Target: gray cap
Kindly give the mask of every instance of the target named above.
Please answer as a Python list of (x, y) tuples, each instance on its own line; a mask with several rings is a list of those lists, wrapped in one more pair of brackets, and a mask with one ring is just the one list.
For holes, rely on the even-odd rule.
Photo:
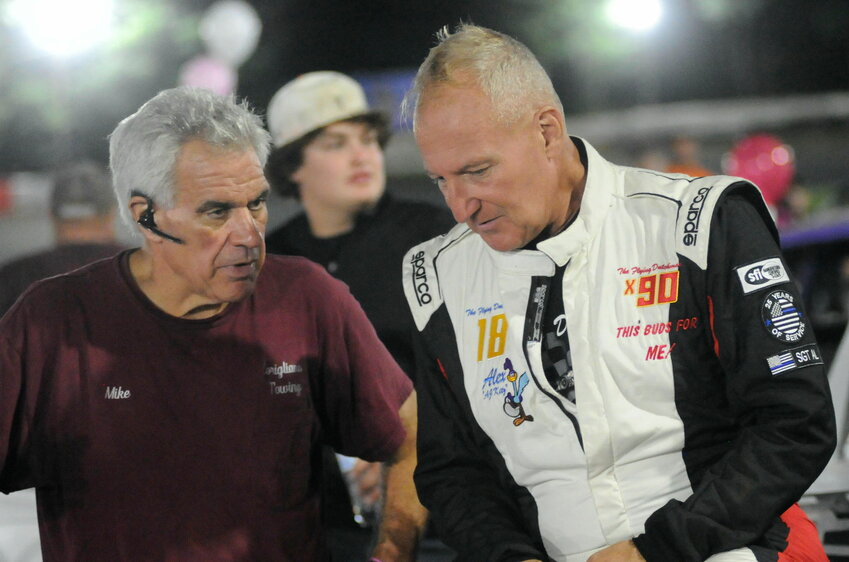
[(363, 89), (358, 82), (344, 74), (332, 71), (317, 71), (304, 74), (291, 81), (278, 90), (269, 102), (267, 120), (273, 142), (276, 147), (284, 146), (310, 132), (335, 122), (373, 113), (377, 113), (370, 110)]
[(54, 185), (51, 201), (51, 212), (54, 217), (63, 220), (78, 220), (107, 215), (115, 208), (115, 197), (111, 187), (110, 176), (104, 167), (91, 161), (84, 161), (64, 167), (59, 170), (54, 177)]

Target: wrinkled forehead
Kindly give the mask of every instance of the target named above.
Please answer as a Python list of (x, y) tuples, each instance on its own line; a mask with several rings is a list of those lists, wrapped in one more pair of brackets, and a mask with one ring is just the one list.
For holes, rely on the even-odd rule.
[(225, 147), (215, 146), (199, 140), (186, 142), (181, 148), (177, 160), (175, 172), (175, 194), (178, 198), (193, 195), (199, 191), (219, 188), (258, 193), (267, 188), (264, 172), (258, 157), (253, 149), (239, 146)]
[(458, 96), (423, 107), (419, 129), (415, 133), (417, 143), (426, 172), (433, 176), (444, 176), (456, 173), (470, 166), (493, 160), (507, 147), (510, 135), (510, 131), (505, 131), (486, 111), (476, 110), (478, 104), (462, 96)]
[(470, 81), (445, 80), (447, 81), (433, 82), (424, 86), (419, 93), (415, 103), (413, 117), (415, 126), (424, 110), (434, 105), (442, 105), (447, 104), (456, 99), (471, 95), (482, 102), (485, 101), (487, 106), (491, 106), (490, 101), (479, 86)]
[(496, 115), (489, 98), (478, 88), (443, 85), (428, 90), (420, 100), (416, 114), (416, 128), (415, 133), (417, 138), (421, 129), (425, 129), (430, 134), (432, 129), (441, 129), (445, 128), (456, 129), (461, 127), (480, 126), (496, 122)]

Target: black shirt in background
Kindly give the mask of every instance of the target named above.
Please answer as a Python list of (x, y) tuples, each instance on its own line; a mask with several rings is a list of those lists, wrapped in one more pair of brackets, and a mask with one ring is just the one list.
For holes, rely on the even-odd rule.
[(305, 214), (300, 214), (266, 237), (266, 246), (269, 253), (303, 256), (323, 266), (328, 272), (348, 285), (354, 297), (359, 301), (381, 340), (405, 372), (412, 377), (414, 373), (410, 317), (404, 296), (401, 273), (403, 257), (412, 246), (449, 231), (456, 223), (447, 209), (423, 202), (396, 199), (386, 194), (374, 209), (359, 215), (352, 231), (336, 237), (324, 239), (313, 237)]

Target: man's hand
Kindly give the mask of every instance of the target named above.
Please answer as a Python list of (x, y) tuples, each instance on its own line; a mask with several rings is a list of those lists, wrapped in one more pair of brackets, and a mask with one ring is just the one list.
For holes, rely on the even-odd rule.
[(379, 504), (382, 494), (382, 463), (376, 462), (373, 463), (358, 459), (348, 476), (355, 485), (357, 494), (365, 508), (370, 509)]
[(645, 560), (631, 540), (625, 540), (617, 543), (605, 548), (589, 557), (587, 562), (645, 562)]
[(419, 502), (413, 480), (413, 474), (416, 464), (417, 407), (414, 390), (401, 407), (399, 413), (407, 434), (405, 439), (392, 460), (386, 464), (384, 479), (385, 492), (377, 542), (372, 555), (385, 562), (406, 562), (415, 560), (416, 548), (427, 519), (427, 511)]

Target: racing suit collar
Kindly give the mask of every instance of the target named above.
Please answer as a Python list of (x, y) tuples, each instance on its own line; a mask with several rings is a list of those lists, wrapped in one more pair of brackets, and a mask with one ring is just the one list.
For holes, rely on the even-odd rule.
[(607, 161), (586, 141), (578, 137), (571, 137), (586, 163), (587, 171), (586, 185), (580, 209), (576, 218), (564, 231), (537, 244), (537, 249), (550, 257), (557, 266), (563, 266), (599, 233), (609, 209), (615, 204), (617, 196), (621, 197), (623, 193), (623, 176), (615, 166)]

